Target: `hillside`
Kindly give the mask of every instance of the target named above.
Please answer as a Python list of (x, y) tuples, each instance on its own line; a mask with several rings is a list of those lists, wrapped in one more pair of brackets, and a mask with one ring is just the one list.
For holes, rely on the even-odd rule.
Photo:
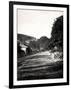
[(17, 40), (18, 40), (22, 43), (26, 43), (27, 42), (36, 40), (36, 38), (26, 35), (22, 34), (17, 34)]

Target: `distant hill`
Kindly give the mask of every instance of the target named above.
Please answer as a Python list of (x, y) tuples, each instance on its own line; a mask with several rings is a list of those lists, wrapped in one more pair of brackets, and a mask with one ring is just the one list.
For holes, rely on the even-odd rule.
[(31, 41), (35, 41), (37, 39), (34, 37), (22, 34), (17, 34), (17, 40), (19, 40), (22, 44), (26, 44), (30, 42)]

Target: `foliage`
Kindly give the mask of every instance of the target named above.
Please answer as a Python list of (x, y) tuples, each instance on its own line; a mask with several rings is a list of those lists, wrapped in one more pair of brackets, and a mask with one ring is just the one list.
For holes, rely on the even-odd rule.
[(43, 50), (48, 46), (49, 40), (46, 36), (42, 36), (39, 40), (38, 38), (38, 41), (37, 41), (41, 50), (42, 47)]
[(63, 16), (61, 16), (57, 18), (53, 25), (51, 35), (49, 46), (50, 48), (54, 48), (56, 45), (58, 48), (62, 48), (63, 50)]
[(26, 49), (26, 55), (30, 55), (32, 53), (32, 49), (28, 46)]
[(20, 42), (21, 41), (17, 41), (17, 54), (18, 58), (25, 56), (25, 52), (21, 49)]

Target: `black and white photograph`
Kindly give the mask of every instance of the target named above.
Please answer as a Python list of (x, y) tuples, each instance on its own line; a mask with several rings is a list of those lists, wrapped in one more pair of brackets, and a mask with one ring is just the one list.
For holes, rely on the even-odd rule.
[(37, 79), (48, 79), (59, 78), (63, 78), (63, 13), (62, 11), (58, 11), (46, 10), (48, 11), (40, 10), (25, 10), (19, 9), (17, 10), (18, 18), (18, 23), (17, 40), (17, 79), (20, 80)]
[(47, 4), (41, 4), (27, 3), (21, 2), (20, 4), (18, 3), (12, 3), (11, 1), (11, 3), (13, 7), (12, 11), (13, 13), (13, 22), (12, 20), (13, 26), (13, 63), (13, 76), (14, 84), (12, 85), (21, 85), (26, 86), (24, 85), (29, 85), (42, 84), (40, 85), (47, 84), (48, 87), (48, 84), (60, 83), (58, 84), (65, 82), (63, 83), (67, 83), (68, 78), (67, 73), (67, 62), (68, 64), (67, 57), (67, 34), (68, 28), (67, 24), (68, 20), (67, 16), (68, 10), (67, 12), (68, 6), (67, 4), (66, 6), (60, 5), (56, 6), (52, 4), (53, 5)]

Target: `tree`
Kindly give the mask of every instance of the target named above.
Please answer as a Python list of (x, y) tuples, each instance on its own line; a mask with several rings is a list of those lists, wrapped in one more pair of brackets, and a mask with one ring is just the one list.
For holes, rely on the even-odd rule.
[(61, 16), (57, 18), (53, 25), (52, 30), (51, 37), (54, 38), (56, 39), (54, 40), (59, 40), (57, 39), (62, 40), (63, 36), (63, 16)]
[(39, 47), (43, 49), (43, 51), (46, 47), (47, 48), (49, 41), (49, 40), (46, 36), (42, 36), (39, 40), (38, 38), (38, 41), (37, 41), (39, 45)]
[(21, 50), (20, 41), (17, 41), (17, 51), (18, 53), (22, 51)]
[(58, 48), (62, 48), (63, 50), (63, 16), (61, 16), (57, 18), (53, 25), (51, 35), (49, 46), (49, 47), (54, 48), (56, 45)]
[(18, 58), (25, 56), (25, 52), (21, 49), (20, 42), (21, 41), (17, 41), (17, 54)]
[(32, 53), (32, 49), (28, 46), (26, 49), (26, 55), (30, 55)]
[(32, 49), (33, 51), (39, 49), (39, 45), (37, 41), (30, 41), (29, 45)]

